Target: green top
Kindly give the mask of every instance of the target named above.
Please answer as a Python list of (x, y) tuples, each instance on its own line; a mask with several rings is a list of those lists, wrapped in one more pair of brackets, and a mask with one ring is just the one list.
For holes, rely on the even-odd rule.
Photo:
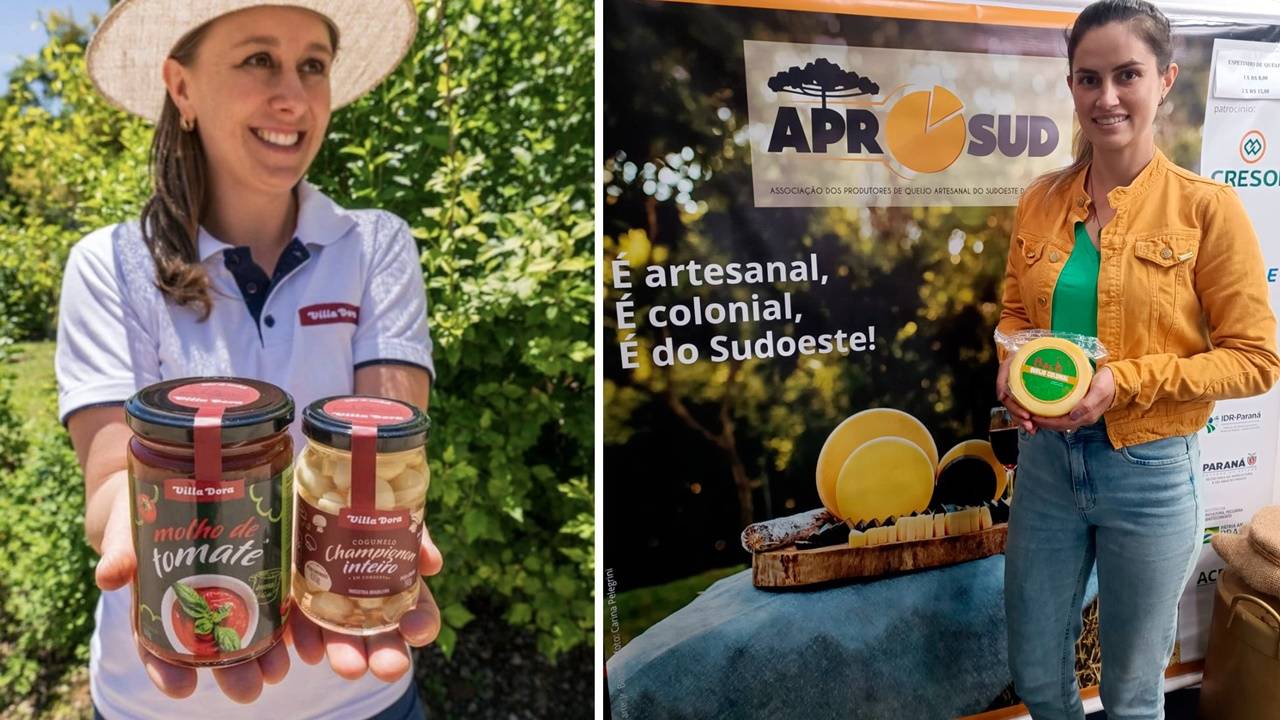
[(1066, 332), (1093, 337), (1097, 335), (1098, 283), (1100, 257), (1083, 223), (1077, 222), (1075, 226), (1075, 238), (1074, 249), (1060, 275), (1053, 296), (1051, 331)]

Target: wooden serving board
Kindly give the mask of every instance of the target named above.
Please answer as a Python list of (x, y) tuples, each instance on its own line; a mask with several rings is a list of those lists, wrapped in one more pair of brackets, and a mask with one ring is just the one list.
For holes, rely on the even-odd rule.
[(953, 564), (1004, 553), (1008, 524), (1001, 523), (985, 531), (925, 540), (900, 542), (872, 547), (853, 548), (843, 544), (811, 549), (798, 549), (793, 545), (778, 549), (752, 554), (753, 585), (763, 588), (788, 588), (847, 579), (862, 578)]

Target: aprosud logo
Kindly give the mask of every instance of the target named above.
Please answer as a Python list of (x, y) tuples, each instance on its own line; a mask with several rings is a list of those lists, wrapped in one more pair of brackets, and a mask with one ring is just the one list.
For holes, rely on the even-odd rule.
[[(801, 67), (795, 66), (769, 77), (768, 86), (774, 93), (799, 95), (819, 99), (820, 104), (808, 108), (807, 126), (801, 108), (784, 105), (777, 108), (767, 152), (819, 155), (835, 159), (858, 159), (875, 160), (918, 173), (936, 173), (948, 169), (963, 153), (983, 158), (997, 152), (1006, 157), (1046, 157), (1058, 147), (1059, 129), (1047, 116), (996, 114), (976, 112), (966, 115), (966, 103), (951, 90), (938, 84), (926, 89), (913, 89), (905, 84), (880, 97), (880, 85), (868, 77), (845, 69), (823, 57)], [(830, 102), (843, 104), (843, 112), (827, 106)]]
[(1254, 164), (1260, 161), (1266, 153), (1266, 138), (1259, 130), (1250, 130), (1242, 136), (1239, 148), (1240, 157), (1246, 164)]

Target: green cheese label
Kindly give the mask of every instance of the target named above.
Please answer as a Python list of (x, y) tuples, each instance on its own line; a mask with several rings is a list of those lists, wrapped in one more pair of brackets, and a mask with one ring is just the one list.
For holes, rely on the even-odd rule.
[(1069, 355), (1061, 350), (1047, 348), (1030, 353), (1021, 369), (1022, 382), (1030, 395), (1038, 400), (1048, 403), (1059, 402), (1069, 396), (1079, 382), (1079, 371), (1075, 363)]

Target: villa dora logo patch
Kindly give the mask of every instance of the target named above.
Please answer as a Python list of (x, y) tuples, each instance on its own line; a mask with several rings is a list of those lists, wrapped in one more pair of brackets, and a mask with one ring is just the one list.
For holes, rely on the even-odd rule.
[(342, 323), (358, 324), (359, 318), (359, 306), (343, 303), (324, 303), (306, 306), (299, 309), (299, 321), (301, 326), (309, 326)]
[(744, 41), (753, 176), (756, 206), (906, 205), (1015, 205), (1027, 178), (1069, 163), (1070, 98), (1061, 79), (1060, 61), (1048, 58)]

